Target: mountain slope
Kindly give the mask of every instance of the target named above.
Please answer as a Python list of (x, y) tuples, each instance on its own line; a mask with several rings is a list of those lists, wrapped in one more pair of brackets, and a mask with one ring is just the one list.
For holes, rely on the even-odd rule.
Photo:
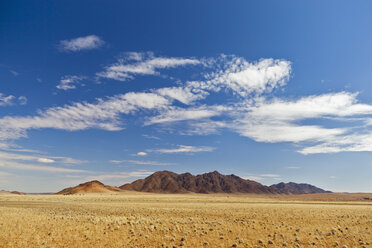
[(105, 185), (104, 184), (100, 182), (95, 180), (96, 181), (92, 181), (80, 184), (77, 186), (64, 189), (56, 194), (68, 195), (75, 194), (97, 193), (110, 193), (119, 192), (123, 191), (119, 188)]
[(222, 175), (216, 171), (195, 176), (189, 173), (178, 174), (170, 171), (160, 171), (152, 174), (144, 179), (137, 180), (132, 183), (122, 185), (119, 188), (123, 190), (129, 190), (145, 192), (164, 193), (185, 193), (189, 192), (200, 193), (243, 193), (266, 194), (299, 194), (322, 193), (329, 192), (308, 184), (285, 183), (281, 183), (270, 186), (266, 186), (254, 181), (243, 179), (235, 175)]
[(158, 171), (144, 179), (137, 180), (132, 183), (120, 186), (121, 189), (147, 192), (166, 193), (184, 193), (188, 192), (203, 193), (252, 193), (263, 194), (261, 193), (272, 194), (279, 193), (276, 189), (268, 187), (254, 181), (246, 180), (234, 175), (222, 175), (216, 171), (195, 176), (189, 173), (179, 174), (167, 171)]
[(270, 186), (270, 188), (272, 188), (282, 192), (286, 194), (305, 194), (324, 193), (331, 193), (330, 191), (326, 191), (322, 189), (309, 184), (299, 184), (291, 182), (287, 183), (282, 183), (284, 182), (276, 184)]

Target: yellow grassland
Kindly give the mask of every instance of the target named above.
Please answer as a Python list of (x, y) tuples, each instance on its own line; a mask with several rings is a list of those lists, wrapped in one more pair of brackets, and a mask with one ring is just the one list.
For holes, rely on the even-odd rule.
[(275, 197), (248, 195), (148, 194), (144, 193), (120, 193), (111, 195), (103, 194), (73, 195), (64, 196), (58, 195), (0, 195), (0, 247), (148, 247), (341, 247), (369, 247), (372, 242), (372, 203), (368, 201), (350, 200), (343, 202), (342, 198), (321, 196), (313, 197)]

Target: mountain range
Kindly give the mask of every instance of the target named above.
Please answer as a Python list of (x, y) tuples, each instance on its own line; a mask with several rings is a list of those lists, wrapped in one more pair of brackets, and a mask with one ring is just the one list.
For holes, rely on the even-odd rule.
[(235, 175), (223, 175), (216, 171), (195, 176), (189, 173), (178, 174), (170, 171), (160, 171), (152, 174), (144, 179), (140, 179), (128, 184), (125, 184), (119, 187), (121, 189), (145, 192), (166, 193), (186, 193), (190, 192), (199, 193), (243, 193), (266, 194), (300, 194), (323, 193), (328, 193), (331, 191), (327, 191), (308, 184), (286, 183), (282, 183), (266, 186), (254, 181), (241, 178)]

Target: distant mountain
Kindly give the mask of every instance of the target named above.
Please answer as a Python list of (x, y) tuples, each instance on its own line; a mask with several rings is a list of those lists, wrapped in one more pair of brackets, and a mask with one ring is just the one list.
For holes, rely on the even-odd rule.
[[(266, 186), (254, 181), (241, 178), (235, 175), (223, 175), (216, 171), (198, 175), (193, 175), (189, 173), (178, 174), (170, 171), (158, 171), (147, 177), (118, 187), (114, 187), (106, 185), (98, 181), (92, 181), (80, 184), (74, 187), (64, 189), (56, 194), (68, 195), (73, 194), (100, 193), (108, 193), (123, 192), (126, 190), (143, 192), (164, 193), (242, 193), (265, 194), (302, 194), (325, 193), (332, 193), (308, 184), (286, 183), (282, 183)], [(0, 191), (5, 193), (9, 191)]]
[(304, 183), (299, 184), (291, 182), (287, 183), (286, 183), (280, 182), (282, 183), (275, 184), (270, 186), (270, 188), (277, 190), (284, 193), (285, 194), (305, 194), (324, 193), (331, 193), (331, 191), (326, 191), (322, 189), (309, 184), (302, 184)]
[(184, 193), (188, 192), (203, 193), (250, 193), (265, 194), (277, 193), (276, 189), (272, 189), (254, 181), (243, 179), (234, 175), (222, 175), (216, 171), (195, 176), (189, 173), (178, 174), (168, 171), (159, 171), (147, 177), (147, 178), (138, 180), (132, 183), (120, 186), (121, 189), (126, 190), (131, 190), (147, 192), (168, 193)]
[(92, 181), (80, 184), (77, 186), (64, 189), (56, 194), (66, 195), (77, 194), (96, 193), (110, 193), (119, 192), (123, 191), (119, 188), (105, 185), (104, 184), (100, 182), (95, 180), (96, 181)]
[(25, 193), (16, 191), (12, 191), (0, 190), (0, 195), (12, 194), (21, 195), (25, 195)]
[(178, 174), (170, 171), (159, 171), (143, 179), (136, 180), (133, 183), (125, 184), (119, 187), (124, 190), (130, 190), (146, 192), (167, 193), (184, 193), (188, 192), (203, 193), (243, 193), (266, 194), (298, 194), (321, 193), (325, 193), (326, 191), (307, 184), (283, 183), (270, 186), (266, 186), (254, 181), (243, 179), (235, 175), (222, 175), (216, 171), (195, 176), (189, 173)]

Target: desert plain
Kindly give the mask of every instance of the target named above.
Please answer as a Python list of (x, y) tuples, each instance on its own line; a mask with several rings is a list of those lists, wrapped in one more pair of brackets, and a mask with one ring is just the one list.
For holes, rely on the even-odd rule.
[(366, 196), (355, 194), (319, 194), (296, 196), (236, 195), (218, 194), (164, 194), (125, 192), (126, 193), (69, 195), (0, 195), (0, 247), (173, 247), (344, 247), (372, 247), (372, 203)]

